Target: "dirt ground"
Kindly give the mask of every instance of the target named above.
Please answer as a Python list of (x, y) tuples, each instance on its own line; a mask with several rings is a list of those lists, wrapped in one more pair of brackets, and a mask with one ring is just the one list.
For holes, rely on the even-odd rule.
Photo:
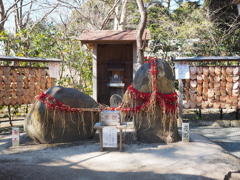
[[(102, 152), (99, 151), (99, 137), (97, 132), (93, 139), (79, 142), (44, 145), (35, 143), (22, 131), (20, 138), (21, 145), (18, 147), (12, 147), (10, 129), (7, 125), (8, 121), (1, 121), (0, 146), (0, 180), (44, 180), (42, 179), (62, 180), (68, 179), (75, 180), (89, 180), (102, 179), (106, 180), (139, 179), (143, 180), (176, 179), (180, 180), (191, 179), (223, 179), (228, 172), (234, 172), (240, 170), (240, 159), (232, 155), (208, 139), (198, 134), (190, 133), (190, 142), (186, 143), (179, 141), (175, 143), (167, 144), (162, 143), (145, 144), (132, 139), (132, 130), (128, 129), (125, 133), (123, 144), (123, 152), (119, 152), (117, 148), (106, 149)], [(22, 120), (13, 121), (14, 126), (21, 126)], [(197, 114), (193, 113), (191, 117)]]

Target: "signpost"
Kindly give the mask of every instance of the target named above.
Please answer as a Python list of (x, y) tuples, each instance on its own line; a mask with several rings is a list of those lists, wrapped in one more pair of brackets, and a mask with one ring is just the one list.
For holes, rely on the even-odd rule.
[(182, 119), (183, 113), (183, 106), (182, 108), (183, 102), (183, 83), (182, 79), (189, 79), (190, 77), (189, 69), (189, 65), (188, 62), (184, 62), (184, 61), (182, 62), (175, 62), (175, 79), (177, 79), (179, 84), (179, 90), (178, 95), (179, 95), (178, 99), (179, 105), (179, 111), (178, 126), (181, 126), (183, 121)]
[(119, 126), (120, 124), (120, 112), (118, 111), (102, 111), (101, 114), (101, 125), (106, 127), (103, 128), (103, 147), (117, 147), (117, 129), (114, 127), (110, 127), (113, 126)]

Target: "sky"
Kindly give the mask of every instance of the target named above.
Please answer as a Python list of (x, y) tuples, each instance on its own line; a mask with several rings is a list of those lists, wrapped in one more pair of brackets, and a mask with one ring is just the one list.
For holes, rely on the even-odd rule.
[[(64, 13), (64, 15), (69, 15), (71, 14), (71, 10), (64, 8), (66, 9), (62, 9), (59, 11), (58, 12), (56, 11), (53, 13), (52, 18), (57, 19), (60, 21), (59, 16), (60, 18), (59, 13)], [(9, 19), (6, 23), (5, 25), (6, 29), (10, 31), (10, 32), (14, 32), (13, 26), (14, 22), (14, 18), (13, 14), (12, 14)], [(37, 19), (41, 17), (42, 17), (43, 14), (49, 10), (46, 9), (40, 8), (41, 9), (35, 12), (37, 13), (33, 14), (32, 18), (36, 20)], [(176, 1), (171, 1), (171, 3), (170, 7), (171, 11), (172, 11), (178, 7), (178, 5), (174, 2)], [(36, 0), (39, 2), (48, 2), (53, 3), (58, 1), (56, 0)], [(8, 4), (12, 4), (13, 0), (4, 0), (4, 3)], [(200, 0), (200, 4), (202, 4), (204, 0)], [(80, 2), (85, 1), (83, 0), (77, 0)], [(36, 9), (40, 7), (38, 6), (37, 6), (33, 8), (37, 8)], [(191, 1), (197, 1), (195, 0), (188, 0)], [(26, 2), (29, 0), (24, 1)], [(28, 10), (28, 8), (25, 9)], [(183, 0), (185, 1), (187, 0)]]
[[(175, 10), (178, 6), (178, 4), (174, 1), (172, 1), (170, 5), (170, 7), (171, 11)], [(202, 5), (204, 1), (205, 0), (199, 0), (200, 5)], [(189, 0), (187, 1), (194, 2), (199, 1), (197, 0)], [(185, 1), (187, 0), (183, 0)]]

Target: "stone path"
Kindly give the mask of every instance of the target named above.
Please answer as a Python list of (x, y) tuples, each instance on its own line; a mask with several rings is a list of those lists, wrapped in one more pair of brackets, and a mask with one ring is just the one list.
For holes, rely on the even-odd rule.
[(202, 135), (210, 139), (210, 140), (224, 148), (225, 150), (238, 157), (239, 159), (240, 157), (240, 127), (222, 127), (204, 126), (191, 126), (191, 131)]

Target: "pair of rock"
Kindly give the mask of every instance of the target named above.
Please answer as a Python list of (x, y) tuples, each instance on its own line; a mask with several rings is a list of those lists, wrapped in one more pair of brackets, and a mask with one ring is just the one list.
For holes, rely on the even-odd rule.
[[(53, 143), (77, 141), (91, 138), (95, 132), (93, 129), (94, 124), (99, 120), (99, 113), (94, 112), (72, 113), (61, 112), (60, 110), (52, 110), (47, 108), (46, 104), (40, 101), (36, 101), (26, 117), (24, 127), (27, 134), (33, 139), (41, 143)], [(135, 124), (137, 135), (137, 140), (150, 143), (163, 142), (175, 142), (178, 138), (178, 132), (176, 116), (170, 118), (168, 117), (163, 119), (162, 107), (157, 104), (154, 111), (151, 115), (149, 124), (149, 115), (145, 112), (141, 112), (141, 121), (135, 120)], [(63, 103), (74, 108), (96, 108), (99, 104), (89, 96), (74, 89), (66, 88), (57, 86), (47, 90), (45, 94), (49, 95)], [(165, 60), (157, 60), (157, 92), (165, 94), (170, 94), (175, 92), (174, 83), (174, 79), (171, 67), (169, 65)], [(146, 63), (139, 68), (135, 75), (134, 81), (133, 82), (134, 88), (141, 92), (150, 93), (152, 89), (149, 86), (149, 73), (150, 63)]]

